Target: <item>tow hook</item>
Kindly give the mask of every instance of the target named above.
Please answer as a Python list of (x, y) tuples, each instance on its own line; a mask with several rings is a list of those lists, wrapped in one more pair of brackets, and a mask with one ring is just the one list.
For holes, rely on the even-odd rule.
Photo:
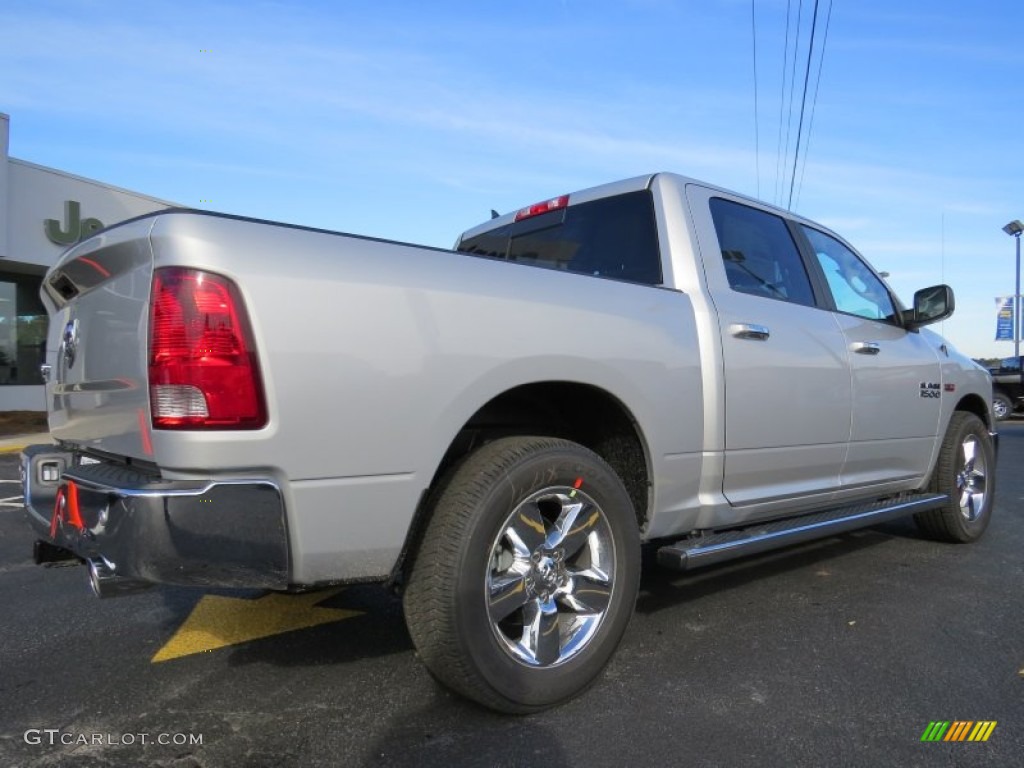
[(54, 564), (77, 565), (83, 561), (71, 551), (55, 545), (41, 539), (35, 541), (33, 545), (33, 559), (36, 565), (47, 564)]

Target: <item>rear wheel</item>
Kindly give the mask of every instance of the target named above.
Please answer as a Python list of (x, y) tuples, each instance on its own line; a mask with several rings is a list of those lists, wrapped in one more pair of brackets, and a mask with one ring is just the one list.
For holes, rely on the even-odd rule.
[(992, 439), (983, 422), (974, 414), (957, 411), (951, 417), (929, 488), (932, 492), (948, 494), (949, 500), (942, 508), (915, 515), (915, 520), (924, 532), (937, 539), (956, 542), (970, 542), (979, 538), (989, 524), (995, 492), (995, 453)]
[(632, 613), (638, 588), (640, 558), (638, 525), (630, 499), (619, 478), (600, 457), (578, 444), (553, 438), (515, 437), (496, 440), (475, 452), (444, 480), (435, 497), (432, 517), (412, 566), (404, 599), (405, 618), (418, 653), (436, 679), (493, 710), (522, 713), (541, 710), (571, 698), (591, 685), (617, 648)]

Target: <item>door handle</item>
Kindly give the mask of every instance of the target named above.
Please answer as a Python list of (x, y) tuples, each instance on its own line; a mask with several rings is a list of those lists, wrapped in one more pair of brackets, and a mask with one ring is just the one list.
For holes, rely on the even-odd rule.
[(736, 323), (729, 326), (729, 331), (733, 336), (741, 339), (762, 340), (767, 340), (770, 335), (769, 329), (765, 326), (757, 324), (743, 323)]
[(880, 344), (873, 342), (856, 342), (852, 344), (852, 349), (855, 353), (867, 355), (877, 355), (881, 350)]

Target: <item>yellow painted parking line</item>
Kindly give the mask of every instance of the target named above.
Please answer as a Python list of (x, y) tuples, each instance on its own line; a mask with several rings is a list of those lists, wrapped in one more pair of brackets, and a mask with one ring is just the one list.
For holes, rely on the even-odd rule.
[(203, 596), (188, 617), (171, 638), (150, 660), (155, 663), (235, 645), (266, 637), (337, 621), (361, 615), (361, 611), (320, 607), (319, 603), (339, 593), (341, 589), (293, 595), (272, 593), (256, 599), (247, 599), (209, 595)]

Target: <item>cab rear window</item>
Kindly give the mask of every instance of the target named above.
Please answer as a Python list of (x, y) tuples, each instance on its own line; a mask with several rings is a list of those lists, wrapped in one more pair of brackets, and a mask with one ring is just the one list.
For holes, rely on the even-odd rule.
[(505, 225), (461, 241), (457, 250), (471, 254), (581, 274), (654, 285), (663, 282), (652, 194), (648, 191), (638, 191), (578, 204)]

